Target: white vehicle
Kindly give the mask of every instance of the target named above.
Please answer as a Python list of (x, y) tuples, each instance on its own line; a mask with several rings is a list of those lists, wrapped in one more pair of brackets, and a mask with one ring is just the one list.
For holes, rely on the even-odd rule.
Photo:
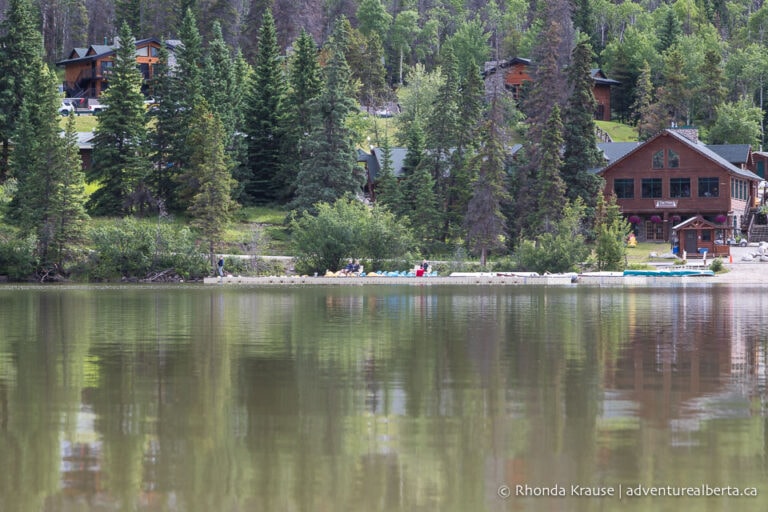
[(70, 103), (62, 101), (58, 110), (60, 115), (64, 116), (68, 116), (73, 113), (75, 112), (75, 107)]

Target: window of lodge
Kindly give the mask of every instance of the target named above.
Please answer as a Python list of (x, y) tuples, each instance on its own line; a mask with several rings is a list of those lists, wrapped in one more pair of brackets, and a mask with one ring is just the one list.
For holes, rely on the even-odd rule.
[(664, 150), (660, 150), (653, 154), (652, 165), (653, 169), (664, 169)]
[(687, 198), (691, 196), (690, 191), (690, 178), (670, 178), (670, 197), (675, 198)]
[(642, 181), (642, 198), (662, 198), (662, 182), (661, 178), (643, 178)]
[(678, 168), (680, 163), (679, 160), (679, 156), (676, 152), (671, 149), (668, 149), (667, 160), (667, 166), (670, 168)]
[(718, 184), (719, 186), (719, 178), (698, 178), (698, 197), (718, 197), (719, 195)]
[(622, 199), (630, 199), (634, 198), (634, 179), (627, 178), (614, 179), (614, 191), (617, 198)]

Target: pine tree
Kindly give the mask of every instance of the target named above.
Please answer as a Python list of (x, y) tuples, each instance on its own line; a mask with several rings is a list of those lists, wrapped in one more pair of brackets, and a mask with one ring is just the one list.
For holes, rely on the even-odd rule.
[(602, 156), (597, 146), (594, 116), (596, 101), (592, 92), (591, 67), (591, 46), (585, 38), (575, 46), (571, 65), (568, 71), (569, 82), (572, 91), (565, 110), (564, 123), (568, 128), (564, 133), (564, 165), (562, 175), (566, 185), (566, 194), (571, 201), (580, 196), (588, 210), (594, 208), (602, 187), (601, 179), (591, 171), (600, 165)]
[(9, 0), (4, 19), (0, 24), (0, 146), (0, 183), (4, 182), (8, 174), (11, 137), (15, 129), (25, 93), (30, 88), (29, 77), (34, 76), (36, 70), (42, 61), (43, 49), (42, 37), (37, 25), (31, 0)]
[(341, 20), (336, 22), (333, 33), (327, 46), (328, 60), (325, 69), (325, 87), (321, 94), (313, 103), (313, 128), (306, 142), (307, 151), (297, 177), (296, 194), (292, 207), (301, 211), (314, 212), (314, 205), (319, 202), (326, 202), (330, 204), (347, 194), (356, 195), (360, 193), (363, 182), (362, 170), (356, 165), (356, 155), (350, 130), (346, 123), (346, 119), (355, 109), (355, 102), (351, 89), (350, 78), (351, 74), (344, 56), (347, 39), (344, 29), (344, 24)]
[(248, 118), (245, 128), (249, 146), (248, 155), (249, 180), (244, 184), (247, 201), (260, 204), (272, 202), (277, 198), (280, 185), (280, 168), (282, 160), (283, 136), (281, 118), (284, 114), (283, 108), (286, 94), (286, 85), (278, 47), (274, 19), (269, 9), (264, 15), (259, 36), (259, 47), (254, 71), (249, 86), (247, 101)]
[(409, 208), (406, 214), (410, 219), (410, 223), (415, 237), (419, 242), (421, 250), (428, 253), (433, 249), (438, 236), (438, 229), (441, 223), (442, 216), (439, 210), (437, 198), (434, 191), (435, 183), (426, 165), (420, 165), (403, 179), (403, 190), (404, 202)]
[(179, 168), (175, 163), (174, 157), (176, 146), (179, 142), (178, 131), (180, 127), (177, 113), (179, 109), (179, 105), (174, 93), (173, 75), (168, 65), (169, 53), (165, 46), (161, 46), (158, 61), (154, 67), (151, 89), (156, 103), (149, 112), (149, 117), (155, 119), (149, 134), (151, 148), (150, 157), (153, 164), (153, 169), (147, 180), (162, 210), (179, 211), (176, 176)]
[(201, 233), (208, 246), (209, 251), (212, 259), (216, 248), (223, 238), (225, 228), (238, 206), (231, 196), (236, 184), (231, 174), (231, 163), (227, 157), (223, 144), (226, 132), (218, 115), (210, 110), (206, 101), (202, 100), (195, 108), (195, 122), (190, 128), (189, 142), (193, 146), (188, 170), (195, 175), (194, 181), (200, 185), (193, 197), (188, 211), (192, 219), (192, 223)]
[(102, 95), (102, 99), (109, 107), (101, 113), (94, 137), (93, 164), (88, 177), (92, 181), (98, 181), (101, 187), (93, 193), (88, 204), (91, 211), (104, 215), (115, 215), (143, 212), (154, 200), (148, 187), (148, 180), (151, 170), (151, 165), (147, 157), (147, 135), (144, 100), (141, 90), (143, 78), (136, 66), (135, 55), (135, 41), (127, 24), (123, 23), (119, 32), (121, 44), (116, 50), (110, 86)]

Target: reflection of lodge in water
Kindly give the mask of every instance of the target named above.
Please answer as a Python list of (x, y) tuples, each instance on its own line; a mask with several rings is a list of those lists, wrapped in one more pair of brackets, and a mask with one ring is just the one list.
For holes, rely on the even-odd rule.
[[(670, 306), (642, 323), (639, 319), (633, 318), (623, 356), (618, 359), (615, 368), (606, 372), (606, 389), (631, 392), (631, 399), (639, 406), (636, 415), (664, 421), (683, 416), (697, 400), (729, 392), (737, 387), (750, 396), (755, 394), (760, 383), (766, 384), (766, 363), (755, 325), (750, 325), (750, 318), (739, 314), (738, 302), (752, 298), (742, 289), (724, 288), (721, 293), (712, 293), (710, 289), (700, 293), (669, 294)], [(714, 418), (718, 411), (708, 411)]]

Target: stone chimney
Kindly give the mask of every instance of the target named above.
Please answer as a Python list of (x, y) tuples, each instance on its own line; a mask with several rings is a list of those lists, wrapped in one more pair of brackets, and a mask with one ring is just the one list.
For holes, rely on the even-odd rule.
[(698, 129), (693, 126), (679, 126), (678, 127), (676, 123), (672, 123), (671, 129), (695, 143), (699, 143)]

